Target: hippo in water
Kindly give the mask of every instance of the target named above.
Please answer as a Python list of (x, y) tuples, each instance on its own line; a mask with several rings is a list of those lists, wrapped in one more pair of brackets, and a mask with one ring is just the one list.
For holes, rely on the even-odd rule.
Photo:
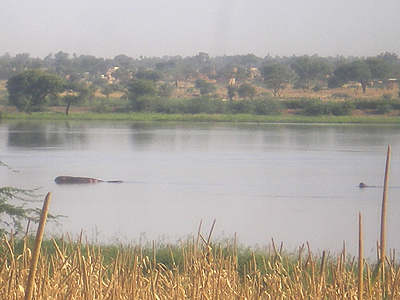
[(109, 181), (105, 181), (94, 178), (84, 177), (63, 176), (62, 176), (58, 176), (54, 181), (58, 184), (81, 184), (96, 183), (100, 182), (117, 183), (122, 183), (122, 181), (121, 180)]

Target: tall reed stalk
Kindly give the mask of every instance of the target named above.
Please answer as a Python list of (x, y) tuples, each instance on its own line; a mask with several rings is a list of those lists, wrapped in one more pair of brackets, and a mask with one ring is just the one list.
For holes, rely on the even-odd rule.
[(387, 216), (387, 196), (388, 192), (389, 174), (390, 164), (391, 152), (391, 148), (389, 145), (387, 149), (387, 154), (385, 172), (384, 182), (383, 195), (382, 202), (381, 217), (381, 221), (380, 244), (380, 259), (381, 267), (384, 268), (384, 265), (386, 257), (386, 238)]
[(386, 162), (384, 182), (382, 202), (381, 217), (381, 225), (380, 248), (380, 260), (379, 262), (382, 280), (382, 291), (385, 298), (387, 294), (387, 281), (385, 277), (385, 272), (386, 250), (386, 243), (387, 221), (387, 200), (389, 181), (390, 157), (391, 159), (391, 146), (389, 145), (387, 149), (387, 153)]
[(44, 202), (40, 217), (39, 223), (36, 236), (34, 248), (32, 254), (30, 265), (28, 280), (25, 292), (25, 300), (31, 300), (32, 298), (34, 283), (39, 256), (43, 237), (45, 225), (48, 213), (50, 203), (51, 195), (50, 191), (46, 196)]
[(363, 235), (362, 220), (362, 216), (360, 212), (359, 215), (359, 251), (358, 270), (358, 298), (359, 300), (363, 299), (363, 270), (364, 265), (363, 248)]

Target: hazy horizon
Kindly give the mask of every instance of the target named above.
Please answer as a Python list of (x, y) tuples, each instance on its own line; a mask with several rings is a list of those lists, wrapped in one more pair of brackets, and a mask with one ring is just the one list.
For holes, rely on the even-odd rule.
[(311, 55), (328, 56), (373, 56), (386, 52), (400, 53), (400, 1), (376, 0), (331, 1), (323, 0), (298, 1), (294, 0), (272, 0), (268, 2), (261, 0), (240, 1), (236, 0), (208, 0), (188, 2), (180, 0), (161, 1), (125, 0), (90, 0), (82, 1), (72, 0), (67, 2), (59, 0), (18, 0), (4, 4), (0, 14), (0, 55), (7, 53), (13, 56), (20, 53), (30, 53), (30, 56), (43, 58), (50, 53), (65, 52), (71, 55), (75, 53), (79, 56), (83, 54), (106, 58), (113, 58), (121, 53), (136, 58), (141, 56), (156, 57), (180, 55), (184, 57), (206, 52), (211, 56), (253, 54), (260, 57), (264, 57), (269, 54), (273, 56)]

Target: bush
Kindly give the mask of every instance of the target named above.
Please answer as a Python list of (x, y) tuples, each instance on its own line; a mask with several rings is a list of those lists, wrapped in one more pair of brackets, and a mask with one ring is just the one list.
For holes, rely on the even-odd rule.
[(282, 102), (282, 104), (286, 109), (302, 109), (303, 107), (303, 102), (306, 100), (303, 98), (299, 99), (295, 99), (285, 100)]
[(218, 99), (214, 99), (210, 97), (206, 96), (202, 97), (192, 98), (184, 102), (182, 108), (182, 113), (194, 114), (205, 113), (211, 114), (222, 113), (224, 112), (224, 108), (222, 100)]
[(377, 105), (376, 101), (374, 100), (357, 99), (353, 101), (355, 109), (376, 109)]
[(384, 114), (388, 113), (391, 109), (391, 107), (390, 103), (386, 103), (382, 102), (383, 103), (378, 104), (376, 109), (376, 113), (379, 114)]
[(202, 79), (197, 79), (195, 83), (195, 87), (198, 89), (199, 89), (201, 95), (206, 95), (214, 92), (215, 90), (216, 92), (216, 88), (213, 84)]
[(142, 96), (131, 99), (131, 107), (133, 111), (138, 112), (145, 111), (149, 110), (150, 104), (153, 99), (153, 97), (149, 96), (145, 95), (147, 96)]
[(321, 100), (314, 98), (312, 99), (307, 99), (303, 101), (302, 108), (302, 113), (305, 115), (314, 116), (323, 115), (327, 115), (329, 114), (329, 110), (326, 105), (323, 104)]
[(342, 116), (350, 114), (351, 110), (353, 109), (353, 105), (351, 103), (343, 101), (343, 102), (336, 101), (332, 101), (324, 102), (318, 99), (308, 99), (303, 102), (303, 108), (302, 113), (305, 115), (314, 116), (323, 115), (327, 115)]
[(237, 90), (238, 95), (242, 98), (244, 99), (249, 98), (253, 99), (256, 96), (257, 92), (256, 88), (251, 84), (247, 83), (242, 83)]
[(340, 79), (334, 76), (329, 78), (327, 84), (329, 89), (340, 88), (344, 85), (344, 82)]
[(254, 102), (254, 108), (253, 113), (257, 115), (277, 115), (281, 114), (281, 110), (284, 108), (282, 103), (276, 100), (265, 98), (264, 99), (260, 98), (261, 99), (255, 99)]
[(330, 101), (325, 104), (328, 106), (329, 114), (331, 114), (335, 116), (343, 116), (348, 115), (350, 114), (353, 107), (351, 103), (347, 102)]
[(381, 99), (368, 100), (362, 99), (357, 99), (354, 101), (354, 105), (356, 109), (364, 109), (377, 110), (384, 111), (388, 112), (388, 110), (393, 109), (400, 109), (400, 101), (398, 100), (390, 99), (386, 99)]
[(251, 114), (253, 111), (253, 101), (251, 100), (233, 100), (228, 102), (227, 103), (227, 111), (228, 113), (237, 114)]
[(394, 109), (399, 110), (400, 108), (400, 100), (398, 99), (394, 99), (390, 101), (391, 110), (392, 109)]
[(309, 86), (303, 81), (299, 80), (295, 82), (294, 83), (292, 87), (294, 89), (309, 89)]
[(321, 91), (322, 90), (322, 86), (320, 84), (316, 84), (312, 89), (312, 91), (317, 92)]

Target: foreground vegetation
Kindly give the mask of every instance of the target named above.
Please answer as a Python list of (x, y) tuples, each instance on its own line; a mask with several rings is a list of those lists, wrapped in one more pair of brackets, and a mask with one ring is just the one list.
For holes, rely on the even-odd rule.
[[(67, 239), (53, 239), (45, 242), (39, 260), (33, 295), (35, 299), (224, 299), (358, 299), (358, 264), (353, 257), (347, 257), (345, 250), (337, 255), (329, 255), (324, 252), (318, 255), (311, 252), (309, 245), (300, 247), (297, 253), (287, 253), (273, 244), (269, 249), (255, 250), (239, 247), (233, 241), (225, 244), (215, 244), (209, 239), (203, 238), (200, 233), (197, 238), (182, 241), (180, 245), (155, 244), (144, 246), (93, 245), (80, 241), (74, 242)], [(0, 299), (23, 299), (28, 278), (33, 241), (26, 238), (18, 242), (3, 239), (0, 248)], [(399, 267), (393, 259), (388, 259), (384, 273), (377, 277), (374, 273), (375, 264), (365, 264), (363, 287), (364, 293), (363, 299), (400, 299)]]

